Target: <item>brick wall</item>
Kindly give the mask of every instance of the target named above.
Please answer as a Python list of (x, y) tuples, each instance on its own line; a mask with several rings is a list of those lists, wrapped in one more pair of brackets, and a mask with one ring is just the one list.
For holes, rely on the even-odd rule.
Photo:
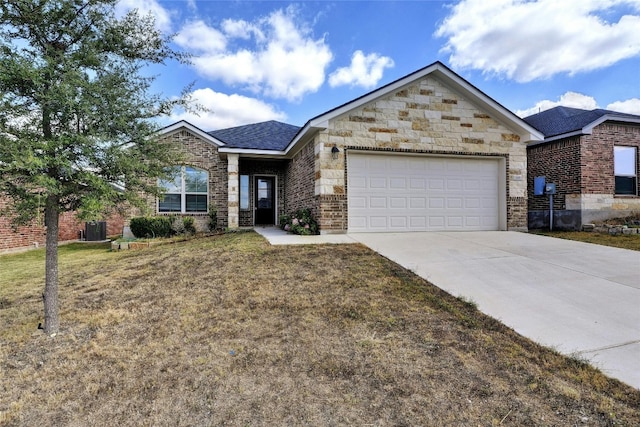
[[(19, 227), (15, 230), (11, 224), (11, 218), (4, 216), (0, 216), (0, 252), (14, 249), (41, 246), (44, 246), (46, 238), (46, 227), (44, 227), (44, 215), (42, 215), (28, 225)], [(85, 222), (77, 220), (75, 212), (66, 212), (60, 215), (59, 224), (59, 234), (58, 238), (60, 242), (78, 240), (80, 236), (80, 230), (85, 230)], [(104, 219), (107, 223), (107, 236), (114, 236), (122, 234), (124, 219), (121, 215), (115, 213)], [(0, 197), (0, 210), (4, 209), (11, 202), (9, 198), (5, 197)]]
[[(582, 175), (581, 192), (588, 194), (613, 194), (615, 190), (613, 151), (614, 145), (638, 147), (636, 151), (640, 151), (640, 126), (633, 126), (618, 124), (603, 123), (593, 129), (592, 135), (582, 135), (582, 156), (581, 161)], [(636, 178), (640, 173), (638, 166), (638, 159), (636, 159)]]
[[(181, 129), (165, 136), (164, 138), (171, 139), (176, 145), (181, 146), (185, 155), (184, 166), (191, 166), (206, 170), (209, 174), (209, 204), (213, 204), (217, 208), (218, 227), (226, 227), (228, 224), (228, 190), (227, 181), (228, 177), (227, 164), (226, 160), (220, 158), (217, 146), (198, 137), (187, 130)], [(194, 217), (197, 230), (206, 230), (208, 225), (208, 215), (200, 213), (198, 214), (185, 214), (182, 216), (190, 216)], [(149, 201), (149, 210), (154, 214), (158, 214), (157, 200), (153, 199)]]
[[(529, 147), (527, 151), (528, 158), (529, 222), (531, 228), (547, 227), (549, 223), (549, 196), (533, 196), (533, 182), (535, 176), (545, 176), (547, 182), (555, 182), (557, 191), (553, 203), (555, 228), (580, 229), (582, 224), (609, 218), (625, 216), (635, 212), (640, 212), (640, 196), (615, 196), (614, 157), (614, 146), (635, 146), (640, 153), (640, 126), (611, 123), (604, 123), (594, 128), (591, 135), (567, 138), (552, 142)], [(640, 159), (636, 159), (636, 177), (640, 176)]]
[(307, 208), (311, 209), (313, 217), (320, 220), (319, 211), (319, 202), (314, 193), (314, 186), (316, 175), (315, 169), (316, 167), (314, 149), (314, 141), (310, 141), (297, 153), (293, 157), (287, 166), (286, 172), (284, 210), (285, 215), (300, 209)]
[(580, 149), (581, 137), (572, 137), (549, 143), (532, 146), (527, 148), (528, 163), (527, 182), (529, 195), (528, 210), (542, 210), (549, 209), (549, 196), (534, 196), (534, 178), (538, 176), (545, 176), (547, 183), (556, 183), (557, 193), (554, 197), (554, 210), (565, 209), (566, 194), (579, 194), (581, 190), (581, 176), (582, 170)]

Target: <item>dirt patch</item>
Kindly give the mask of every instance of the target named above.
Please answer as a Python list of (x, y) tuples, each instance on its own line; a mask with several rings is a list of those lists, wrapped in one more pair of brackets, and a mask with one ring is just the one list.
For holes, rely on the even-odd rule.
[(51, 340), (34, 329), (39, 320), (41, 284), (37, 280), (0, 286), (0, 299), (9, 301), (9, 309), (0, 311), (0, 323), (7, 325), (0, 333), (0, 425), (192, 425), (266, 426), (281, 425), (504, 425), (519, 426), (576, 425), (603, 426), (640, 424), (640, 392), (606, 376), (580, 360), (568, 358), (537, 345), (477, 311), (472, 303), (458, 300), (361, 245), (272, 247), (254, 233), (243, 233), (150, 248), (142, 252), (96, 252), (80, 271), (70, 260), (61, 259), (62, 333)]

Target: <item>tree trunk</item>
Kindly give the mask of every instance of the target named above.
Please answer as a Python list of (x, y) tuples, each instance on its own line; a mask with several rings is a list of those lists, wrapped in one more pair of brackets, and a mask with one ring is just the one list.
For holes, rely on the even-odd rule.
[(58, 285), (58, 238), (59, 216), (57, 200), (55, 196), (50, 195), (47, 199), (45, 210), (46, 240), (45, 282), (45, 287), (43, 295), (44, 305), (44, 332), (48, 335), (52, 335), (57, 333), (59, 329)]

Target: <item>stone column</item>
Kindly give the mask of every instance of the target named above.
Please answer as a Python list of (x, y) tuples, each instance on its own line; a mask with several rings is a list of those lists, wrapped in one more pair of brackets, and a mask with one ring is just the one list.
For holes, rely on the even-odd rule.
[(228, 226), (231, 230), (239, 227), (239, 154), (234, 154), (230, 153), (227, 155), (228, 167)]

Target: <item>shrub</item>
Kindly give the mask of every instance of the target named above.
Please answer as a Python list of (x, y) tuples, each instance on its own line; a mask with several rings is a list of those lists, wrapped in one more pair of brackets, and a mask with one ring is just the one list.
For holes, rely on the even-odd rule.
[(135, 237), (140, 238), (169, 237), (174, 234), (172, 227), (175, 216), (171, 215), (172, 216), (141, 217), (132, 218), (130, 222), (130, 228)]
[(310, 209), (304, 208), (305, 209), (300, 209), (289, 215), (284, 215), (280, 216), (279, 221), (280, 226), (283, 230), (300, 235), (312, 235), (319, 234), (319, 228), (316, 220), (312, 217)]
[(184, 217), (183, 219), (182, 217), (183, 227), (184, 233), (194, 234), (196, 233), (195, 222), (194, 218), (192, 217)]
[(209, 206), (209, 210), (208, 214), (209, 218), (208, 227), (211, 232), (215, 232), (216, 231), (218, 227), (217, 222), (217, 209), (215, 205), (211, 204)]

